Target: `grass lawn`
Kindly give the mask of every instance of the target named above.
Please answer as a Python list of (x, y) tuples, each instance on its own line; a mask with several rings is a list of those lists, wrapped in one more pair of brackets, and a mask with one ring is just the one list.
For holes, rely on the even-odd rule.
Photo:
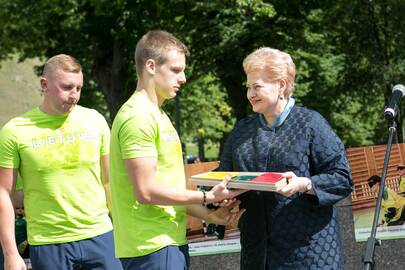
[(39, 79), (35, 74), (33, 70), (34, 65), (39, 64), (39, 61), (31, 59), (18, 64), (16, 59), (0, 62), (0, 127), (4, 125), (10, 119), (34, 107), (39, 105), (42, 99), (41, 97)]
[[(218, 160), (219, 146), (219, 144), (206, 144), (205, 147), (205, 156), (207, 160)], [(198, 148), (196, 143), (186, 143), (186, 154), (189, 156), (198, 156)]]

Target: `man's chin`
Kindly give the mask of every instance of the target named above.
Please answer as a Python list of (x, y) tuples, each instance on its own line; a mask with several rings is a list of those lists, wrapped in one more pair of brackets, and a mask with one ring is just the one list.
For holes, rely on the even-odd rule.
[(70, 106), (63, 107), (62, 110), (62, 114), (66, 114), (72, 112), (74, 110), (75, 106), (76, 105), (68, 105)]
[(171, 92), (168, 96), (168, 99), (172, 99), (176, 97), (177, 96), (177, 92), (173, 92), (175, 91)]

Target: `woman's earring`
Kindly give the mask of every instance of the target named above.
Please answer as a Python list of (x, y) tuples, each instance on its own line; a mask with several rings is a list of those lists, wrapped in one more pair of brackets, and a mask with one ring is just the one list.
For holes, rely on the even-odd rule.
[(279, 96), (279, 100), (283, 100), (284, 99), (283, 96)]

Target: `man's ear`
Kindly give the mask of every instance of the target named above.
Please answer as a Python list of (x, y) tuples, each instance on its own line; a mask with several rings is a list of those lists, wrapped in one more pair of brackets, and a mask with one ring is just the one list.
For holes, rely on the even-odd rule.
[(48, 88), (47, 87), (47, 79), (44, 77), (40, 77), (40, 85), (43, 92), (46, 92)]
[(145, 63), (145, 69), (150, 75), (154, 75), (156, 70), (156, 65), (155, 60), (151, 59), (147, 59)]

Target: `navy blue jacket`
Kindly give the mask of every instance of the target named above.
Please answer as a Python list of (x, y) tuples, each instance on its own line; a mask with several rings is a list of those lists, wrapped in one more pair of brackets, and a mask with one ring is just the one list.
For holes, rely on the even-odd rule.
[(343, 262), (337, 209), (335, 204), (350, 194), (353, 185), (348, 162), (343, 144), (326, 121), (319, 113), (303, 108), (294, 106), (284, 121), (277, 127), (266, 127), (262, 115), (255, 114), (239, 121), (231, 132), (225, 145), (218, 170), (227, 171), (246, 171), (281, 172), (292, 171), (298, 176), (311, 178), (316, 196), (303, 193), (298, 193), (289, 198), (276, 193), (251, 191), (241, 195), (242, 206), (247, 210), (238, 222), (241, 235), (241, 269), (251, 270), (270, 269), (306, 269), (343, 269)]

